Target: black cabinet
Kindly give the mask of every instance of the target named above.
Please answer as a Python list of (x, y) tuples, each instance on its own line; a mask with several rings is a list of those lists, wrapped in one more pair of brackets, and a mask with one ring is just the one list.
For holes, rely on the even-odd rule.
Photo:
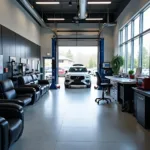
[(139, 93), (135, 92), (134, 95), (134, 100), (135, 114), (138, 122), (145, 128), (150, 128), (150, 98), (147, 97)]

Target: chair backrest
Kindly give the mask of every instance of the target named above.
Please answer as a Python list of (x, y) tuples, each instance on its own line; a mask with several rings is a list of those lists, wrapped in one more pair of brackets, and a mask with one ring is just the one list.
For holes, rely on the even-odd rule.
[(26, 76), (28, 77), (28, 81), (31, 85), (32, 84), (34, 83), (33, 79), (31, 75)]
[(38, 79), (36, 75), (34, 74), (31, 75), (34, 83), (37, 84), (38, 84)]
[(97, 85), (100, 86), (102, 82), (100, 74), (97, 72), (96, 73), (97, 81)]
[(18, 82), (19, 86), (20, 86), (24, 85), (29, 84), (28, 77), (26, 76), (22, 76), (18, 78)]
[(15, 99), (17, 95), (15, 90), (14, 87), (13, 82), (12, 81), (8, 79), (9, 80), (0, 81), (0, 94), (2, 98), (10, 100), (13, 99)]

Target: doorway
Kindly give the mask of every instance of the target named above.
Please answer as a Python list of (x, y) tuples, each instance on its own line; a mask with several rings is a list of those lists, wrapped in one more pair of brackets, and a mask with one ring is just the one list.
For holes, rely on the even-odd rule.
[(50, 83), (52, 79), (52, 58), (50, 57), (44, 57), (43, 60), (43, 67), (44, 65), (43, 69), (44, 67), (43, 73), (44, 71), (44, 79), (49, 80)]
[[(92, 84), (96, 84), (96, 80), (95, 73), (97, 71), (98, 53), (98, 46), (87, 46), (89, 47), (81, 46), (60, 46), (58, 47), (59, 57), (59, 68), (58, 72), (59, 76), (59, 84), (64, 84), (64, 82), (65, 72), (74, 64), (84, 64), (82, 65), (86, 66), (87, 70), (90, 71), (91, 78), (92, 80)], [(62, 75), (59, 74), (63, 73), (62, 74)]]

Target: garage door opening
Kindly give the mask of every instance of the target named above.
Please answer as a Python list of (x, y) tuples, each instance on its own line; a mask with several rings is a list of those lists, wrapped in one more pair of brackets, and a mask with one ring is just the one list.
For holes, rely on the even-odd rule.
[(97, 70), (97, 65), (98, 51), (98, 47), (96, 46), (85, 47), (77, 46), (71, 46), (73, 47), (67, 46), (60, 46), (58, 47), (59, 55), (59, 68), (58, 72), (59, 78), (59, 84), (64, 84), (65, 74), (73, 64), (83, 64), (87, 69), (90, 73), (92, 81), (92, 84), (96, 84), (96, 80), (95, 73)]

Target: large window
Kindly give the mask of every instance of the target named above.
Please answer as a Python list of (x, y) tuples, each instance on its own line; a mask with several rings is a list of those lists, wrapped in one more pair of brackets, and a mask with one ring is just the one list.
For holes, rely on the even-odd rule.
[(125, 27), (123, 30), (123, 36), (122, 34), (123, 38), (122, 37), (123, 40), (123, 44), (125, 41)]
[(145, 12), (144, 10), (143, 17), (143, 30), (145, 31), (150, 28), (150, 20), (149, 22), (150, 16), (150, 6)]
[[(123, 46), (122, 53), (124, 60), (125, 63), (126, 61), (126, 54), (125, 43)], [(124, 73), (126, 69), (126, 66), (124, 62), (123, 71)]]
[(138, 16), (134, 21), (134, 36), (138, 35), (139, 33), (139, 23), (140, 17)]
[(127, 71), (131, 70), (131, 42), (129, 42), (128, 45), (127, 59)]
[(149, 33), (143, 36), (143, 45), (142, 49), (143, 47), (142, 52), (142, 73), (145, 75), (149, 75), (149, 69), (150, 59), (149, 61), (150, 55), (150, 33)]
[(128, 40), (131, 39), (131, 24), (132, 23), (128, 24)]
[(142, 74), (145, 75), (149, 75), (150, 63), (150, 20), (149, 22), (150, 16), (150, 6), (148, 7), (142, 9), (144, 10), (142, 10), (126, 24), (120, 29), (120, 41), (119, 45), (120, 49), (120, 55), (122, 55), (124, 60), (123, 72), (128, 73), (129, 70), (136, 70), (136, 68), (141, 67), (142, 67)]
[(134, 68), (132, 69), (136, 70), (137, 67), (138, 69), (139, 63), (139, 38), (136, 38), (134, 41)]

